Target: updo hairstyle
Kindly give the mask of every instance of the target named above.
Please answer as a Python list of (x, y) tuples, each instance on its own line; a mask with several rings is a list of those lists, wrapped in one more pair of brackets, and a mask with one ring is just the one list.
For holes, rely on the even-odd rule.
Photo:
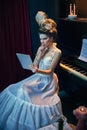
[(39, 29), (39, 34), (42, 34), (40, 33), (45, 34), (49, 37), (53, 37), (54, 41), (56, 40), (57, 34), (57, 25), (54, 20), (50, 19), (52, 18), (49, 18), (45, 19), (43, 23)]

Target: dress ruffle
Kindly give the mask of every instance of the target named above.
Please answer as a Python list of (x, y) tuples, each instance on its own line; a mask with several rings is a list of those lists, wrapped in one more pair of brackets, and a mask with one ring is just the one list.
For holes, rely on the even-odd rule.
[(56, 115), (56, 121), (62, 113), (61, 104), (60, 99), (57, 104), (52, 105), (48, 106), (50, 105), (36, 105), (23, 100), (14, 95), (9, 91), (10, 87), (8, 87), (5, 91), (4, 90), (2, 94), (1, 92), (0, 99), (1, 99), (0, 106), (0, 125), (3, 130), (4, 127), (4, 130), (35, 130), (50, 124), (54, 121), (50, 119), (52, 118), (51, 117), (56, 113), (57, 117)]

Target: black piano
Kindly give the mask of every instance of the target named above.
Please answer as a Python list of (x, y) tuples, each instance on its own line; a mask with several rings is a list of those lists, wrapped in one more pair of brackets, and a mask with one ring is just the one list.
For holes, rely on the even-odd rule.
[(77, 124), (77, 121), (74, 115), (73, 114), (73, 110), (77, 108), (79, 106), (83, 105), (87, 107), (87, 62), (85, 62), (81, 60), (78, 58), (80, 55), (82, 44), (82, 40), (83, 38), (87, 38), (87, 18), (79, 18), (72, 20), (70, 20), (66, 18), (62, 18), (58, 19), (58, 46), (62, 51), (62, 56), (60, 60), (59, 66), (57, 72), (58, 72), (59, 82), (60, 89), (59, 94), (62, 104), (63, 114), (66, 116), (69, 121), (75, 124)]
[(59, 19), (58, 20), (58, 46), (62, 51), (62, 55), (59, 66), (60, 66), (58, 72), (60, 88), (60, 91), (63, 90), (67, 92), (70, 96), (75, 96), (79, 98), (79, 96), (85, 96), (87, 100), (87, 62), (85, 62), (79, 59), (78, 58), (80, 54), (82, 45), (82, 40), (83, 38), (87, 38), (87, 18), (77, 18), (73, 20), (70, 20), (66, 18), (61, 18)]

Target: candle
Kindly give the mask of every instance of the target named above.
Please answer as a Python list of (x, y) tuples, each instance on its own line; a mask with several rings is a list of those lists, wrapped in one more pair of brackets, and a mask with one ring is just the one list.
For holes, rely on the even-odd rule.
[(87, 116), (87, 108), (85, 106), (81, 106), (79, 107), (73, 111), (73, 113), (76, 117), (78, 120), (82, 118), (83, 117), (84, 118), (86, 114)]
[(80, 114), (84, 116), (87, 112), (87, 108), (83, 106), (81, 106), (78, 108), (79, 114)]
[(70, 16), (72, 13), (72, 4), (70, 4)]
[(87, 118), (87, 108), (85, 106), (81, 106), (77, 108), (73, 111), (73, 115), (74, 114), (78, 121), (76, 128), (76, 130), (87, 130), (87, 126), (86, 122)]
[(80, 109), (81, 112), (84, 112), (85, 110), (82, 106)]
[(74, 3), (74, 9), (73, 13), (75, 16), (76, 12), (76, 7)]

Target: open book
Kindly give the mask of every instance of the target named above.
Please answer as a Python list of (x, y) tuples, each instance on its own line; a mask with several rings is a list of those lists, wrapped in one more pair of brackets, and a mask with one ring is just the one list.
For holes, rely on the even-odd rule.
[(32, 65), (32, 60), (30, 56), (31, 55), (19, 53), (16, 53), (16, 55), (22, 67), (22, 68), (30, 70), (29, 67), (29, 65)]
[(87, 39), (83, 39), (82, 42), (82, 46), (80, 54), (81, 55), (77, 58), (85, 62), (87, 62)]

